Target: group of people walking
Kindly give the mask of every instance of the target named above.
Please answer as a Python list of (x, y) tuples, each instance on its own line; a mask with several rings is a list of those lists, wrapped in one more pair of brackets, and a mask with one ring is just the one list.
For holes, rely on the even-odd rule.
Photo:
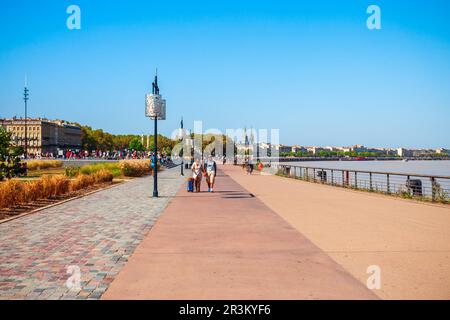
[[(202, 178), (205, 177), (208, 188), (208, 192), (214, 192), (214, 185), (217, 172), (217, 165), (212, 156), (209, 156), (206, 162), (201, 161), (197, 158), (192, 165), (191, 169), (192, 171), (192, 179), (190, 179), (188, 187), (188, 191), (196, 192), (200, 192)], [(190, 185), (192, 182), (192, 186)]]
[[(187, 192), (200, 192), (202, 180), (204, 176), (208, 187), (208, 192), (214, 192), (214, 186), (216, 178), (217, 172), (217, 165), (212, 156), (208, 156), (207, 161), (202, 161), (204, 159), (196, 158), (191, 167), (192, 172), (192, 176), (188, 179)], [(243, 169), (245, 169), (248, 174), (252, 174), (255, 167), (253, 163), (250, 159), (246, 158), (242, 165)], [(258, 161), (256, 165), (257, 170), (262, 171), (264, 167), (262, 162)], [(223, 163), (225, 164), (226, 160), (223, 157)]]

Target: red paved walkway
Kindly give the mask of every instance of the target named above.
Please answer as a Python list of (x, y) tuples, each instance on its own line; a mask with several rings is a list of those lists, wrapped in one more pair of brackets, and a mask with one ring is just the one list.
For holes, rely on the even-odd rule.
[(189, 194), (182, 188), (163, 213), (156, 224), (136, 250), (102, 298), (107, 299), (372, 299), (376, 296), (278, 215), (229, 177), (220, 170), (215, 193)]

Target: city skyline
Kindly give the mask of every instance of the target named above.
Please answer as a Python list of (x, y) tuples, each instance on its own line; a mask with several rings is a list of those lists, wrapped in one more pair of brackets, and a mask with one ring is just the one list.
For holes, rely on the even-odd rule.
[[(225, 134), (227, 132), (221, 133), (237, 144), (244, 145), (249, 143), (268, 146), (273, 145), (282, 148), (290, 148), (294, 153), (302, 148), (311, 151), (314, 147), (319, 150), (338, 151), (346, 152), (349, 151), (354, 151), (354, 149), (359, 149), (359, 152), (368, 151), (370, 152), (375, 151), (395, 151), (395, 153), (400, 152), (399, 150), (403, 149), (407, 151), (436, 151), (436, 153), (441, 153), (449, 154), (449, 149), (445, 147), (439, 147), (435, 148), (429, 147), (409, 147), (399, 146), (395, 147), (379, 146), (366, 146), (368, 145), (354, 143), (345, 145), (308, 145), (296, 143), (292, 144), (276, 143), (272, 143), (269, 138), (267, 142), (261, 140), (258, 142), (254, 135), (258, 133), (257, 129), (253, 128), (241, 128), (232, 131), (243, 133), (242, 138), (239, 134), (239, 137)], [(81, 124), (63, 119), (51, 119), (39, 117), (35, 118), (30, 118), (29, 116), (28, 120), (32, 122), (41, 121), (64, 124), (70, 126), (74, 125), (85, 126), (91, 127), (89, 125)], [(103, 130), (103, 132), (117, 136), (122, 136), (133, 135), (148, 139), (154, 133), (111, 133), (106, 131), (101, 128), (94, 128), (90, 127), (94, 130)], [(22, 117), (13, 117), (11, 118), (0, 118), (0, 124), (15, 121), (19, 121), (25, 119)], [(201, 136), (211, 134), (211, 133), (206, 132), (211, 129), (209, 128), (201, 134)], [(185, 128), (186, 132), (191, 131), (192, 135), (196, 132)], [(173, 131), (177, 131), (180, 129), (178, 128)], [(312, 153), (316, 153), (315, 149)], [(167, 137), (171, 138), (169, 134)], [(252, 142), (245, 142), (247, 141), (254, 141)]]
[[(205, 128), (243, 128), (247, 125), (256, 128), (280, 128), (280, 143), (287, 145), (345, 146), (357, 144), (395, 148), (448, 148), (450, 108), (450, 32), (446, 22), (449, 2), (437, 1), (435, 6), (430, 6), (424, 1), (397, 1), (393, 3), (378, 2), (382, 13), (382, 30), (368, 30), (366, 24), (368, 3), (359, 0), (344, 4), (325, 0), (314, 4), (302, 4), (286, 1), (276, 4), (263, 1), (256, 7), (251, 3), (207, 3), (185, 4), (181, 2), (170, 5), (150, 1), (135, 4), (79, 1), (82, 20), (82, 30), (67, 30), (66, 23), (68, 1), (59, 4), (26, 2), (4, 5), (0, 21), (0, 117), (24, 116), (22, 94), (25, 74), (30, 88), (29, 115), (73, 121), (116, 134), (140, 134), (152, 132), (152, 124), (144, 115), (144, 94), (150, 92), (153, 72), (158, 66), (161, 91), (167, 100), (167, 120), (159, 123), (160, 132), (168, 136), (176, 129), (183, 115), (187, 129), (196, 120), (203, 120)], [(38, 5), (40, 14), (33, 13)]]

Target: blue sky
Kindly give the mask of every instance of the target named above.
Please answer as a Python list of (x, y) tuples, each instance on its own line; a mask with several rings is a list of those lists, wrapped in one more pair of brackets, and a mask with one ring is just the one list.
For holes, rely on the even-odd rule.
[[(158, 125), (163, 134), (170, 134), (177, 126), (182, 115), (186, 126), (192, 128), (194, 120), (204, 120), (204, 128), (238, 128), (243, 127), (280, 128), (281, 142), (285, 144), (316, 145), (343, 145), (362, 144), (370, 146), (409, 147), (450, 147), (450, 1), (350, 1), (247, 1), (243, 0), (187, 1), (63, 1), (0, 1), (0, 7), (0, 117), (23, 116), (22, 96), (24, 75), (28, 75), (31, 97), (29, 108), (31, 115), (75, 121), (115, 133), (150, 133), (153, 129), (152, 123), (144, 116), (144, 94), (150, 90), (155, 68), (158, 67), (161, 94), (167, 99), (167, 120)], [(382, 30), (369, 30), (366, 26), (366, 9), (371, 3), (381, 7)], [(68, 30), (66, 26), (66, 7), (75, 3), (81, 7), (81, 30)]]

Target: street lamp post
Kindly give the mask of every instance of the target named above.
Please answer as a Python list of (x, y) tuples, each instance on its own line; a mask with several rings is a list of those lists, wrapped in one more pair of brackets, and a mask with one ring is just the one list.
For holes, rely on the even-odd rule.
[(204, 160), (204, 156), (203, 143), (203, 133), (202, 131), (201, 138), (200, 146), (201, 148), (201, 162), (205, 161)]
[(189, 163), (189, 167), (193, 167), (192, 166), (194, 162), (195, 150), (195, 143), (193, 139), (194, 139), (192, 132), (192, 129), (190, 129), (189, 132), (189, 142), (190, 140), (189, 148), (190, 152), (189, 159), (190, 157)]
[[(154, 156), (153, 160), (154, 164), (154, 171), (153, 169), (154, 175), (154, 182), (153, 193), (153, 197), (158, 197), (158, 187), (157, 178), (158, 170), (157, 166), (158, 162), (157, 151), (157, 124), (158, 118), (156, 114), (155, 113), (154, 120)], [(159, 95), (159, 89), (157, 81), (157, 75), (156, 73), (154, 81), (152, 84), (152, 93), (155, 95)]]
[(184, 158), (184, 139), (183, 122), (183, 118), (181, 118), (180, 126), (181, 128), (182, 141), (181, 158), (181, 175), (184, 176)]
[(158, 197), (158, 184), (157, 180), (158, 170), (157, 166), (158, 162), (157, 151), (157, 134), (158, 136), (157, 128), (158, 120), (165, 120), (165, 113), (166, 107), (165, 100), (161, 98), (159, 91), (157, 73), (152, 84), (152, 94), (146, 94), (146, 116), (147, 116), (154, 120), (154, 153), (152, 161), (153, 167), (154, 182), (153, 191), (153, 197)]
[(27, 83), (25, 83), (24, 92), (24, 96), (25, 112), (25, 123), (24, 121), (25, 129), (25, 136), (24, 147), (25, 145), (24, 152), (25, 153), (24, 156), (26, 160), (28, 157), (28, 150), (27, 131), (27, 102), (29, 98), (29, 91), (27, 87)]
[(154, 120), (154, 155), (153, 160), (154, 168), (153, 173), (154, 171), (154, 182), (153, 193), (153, 197), (158, 197), (158, 192), (157, 173), (158, 170), (157, 165), (158, 161), (157, 152), (157, 117), (155, 117)]

